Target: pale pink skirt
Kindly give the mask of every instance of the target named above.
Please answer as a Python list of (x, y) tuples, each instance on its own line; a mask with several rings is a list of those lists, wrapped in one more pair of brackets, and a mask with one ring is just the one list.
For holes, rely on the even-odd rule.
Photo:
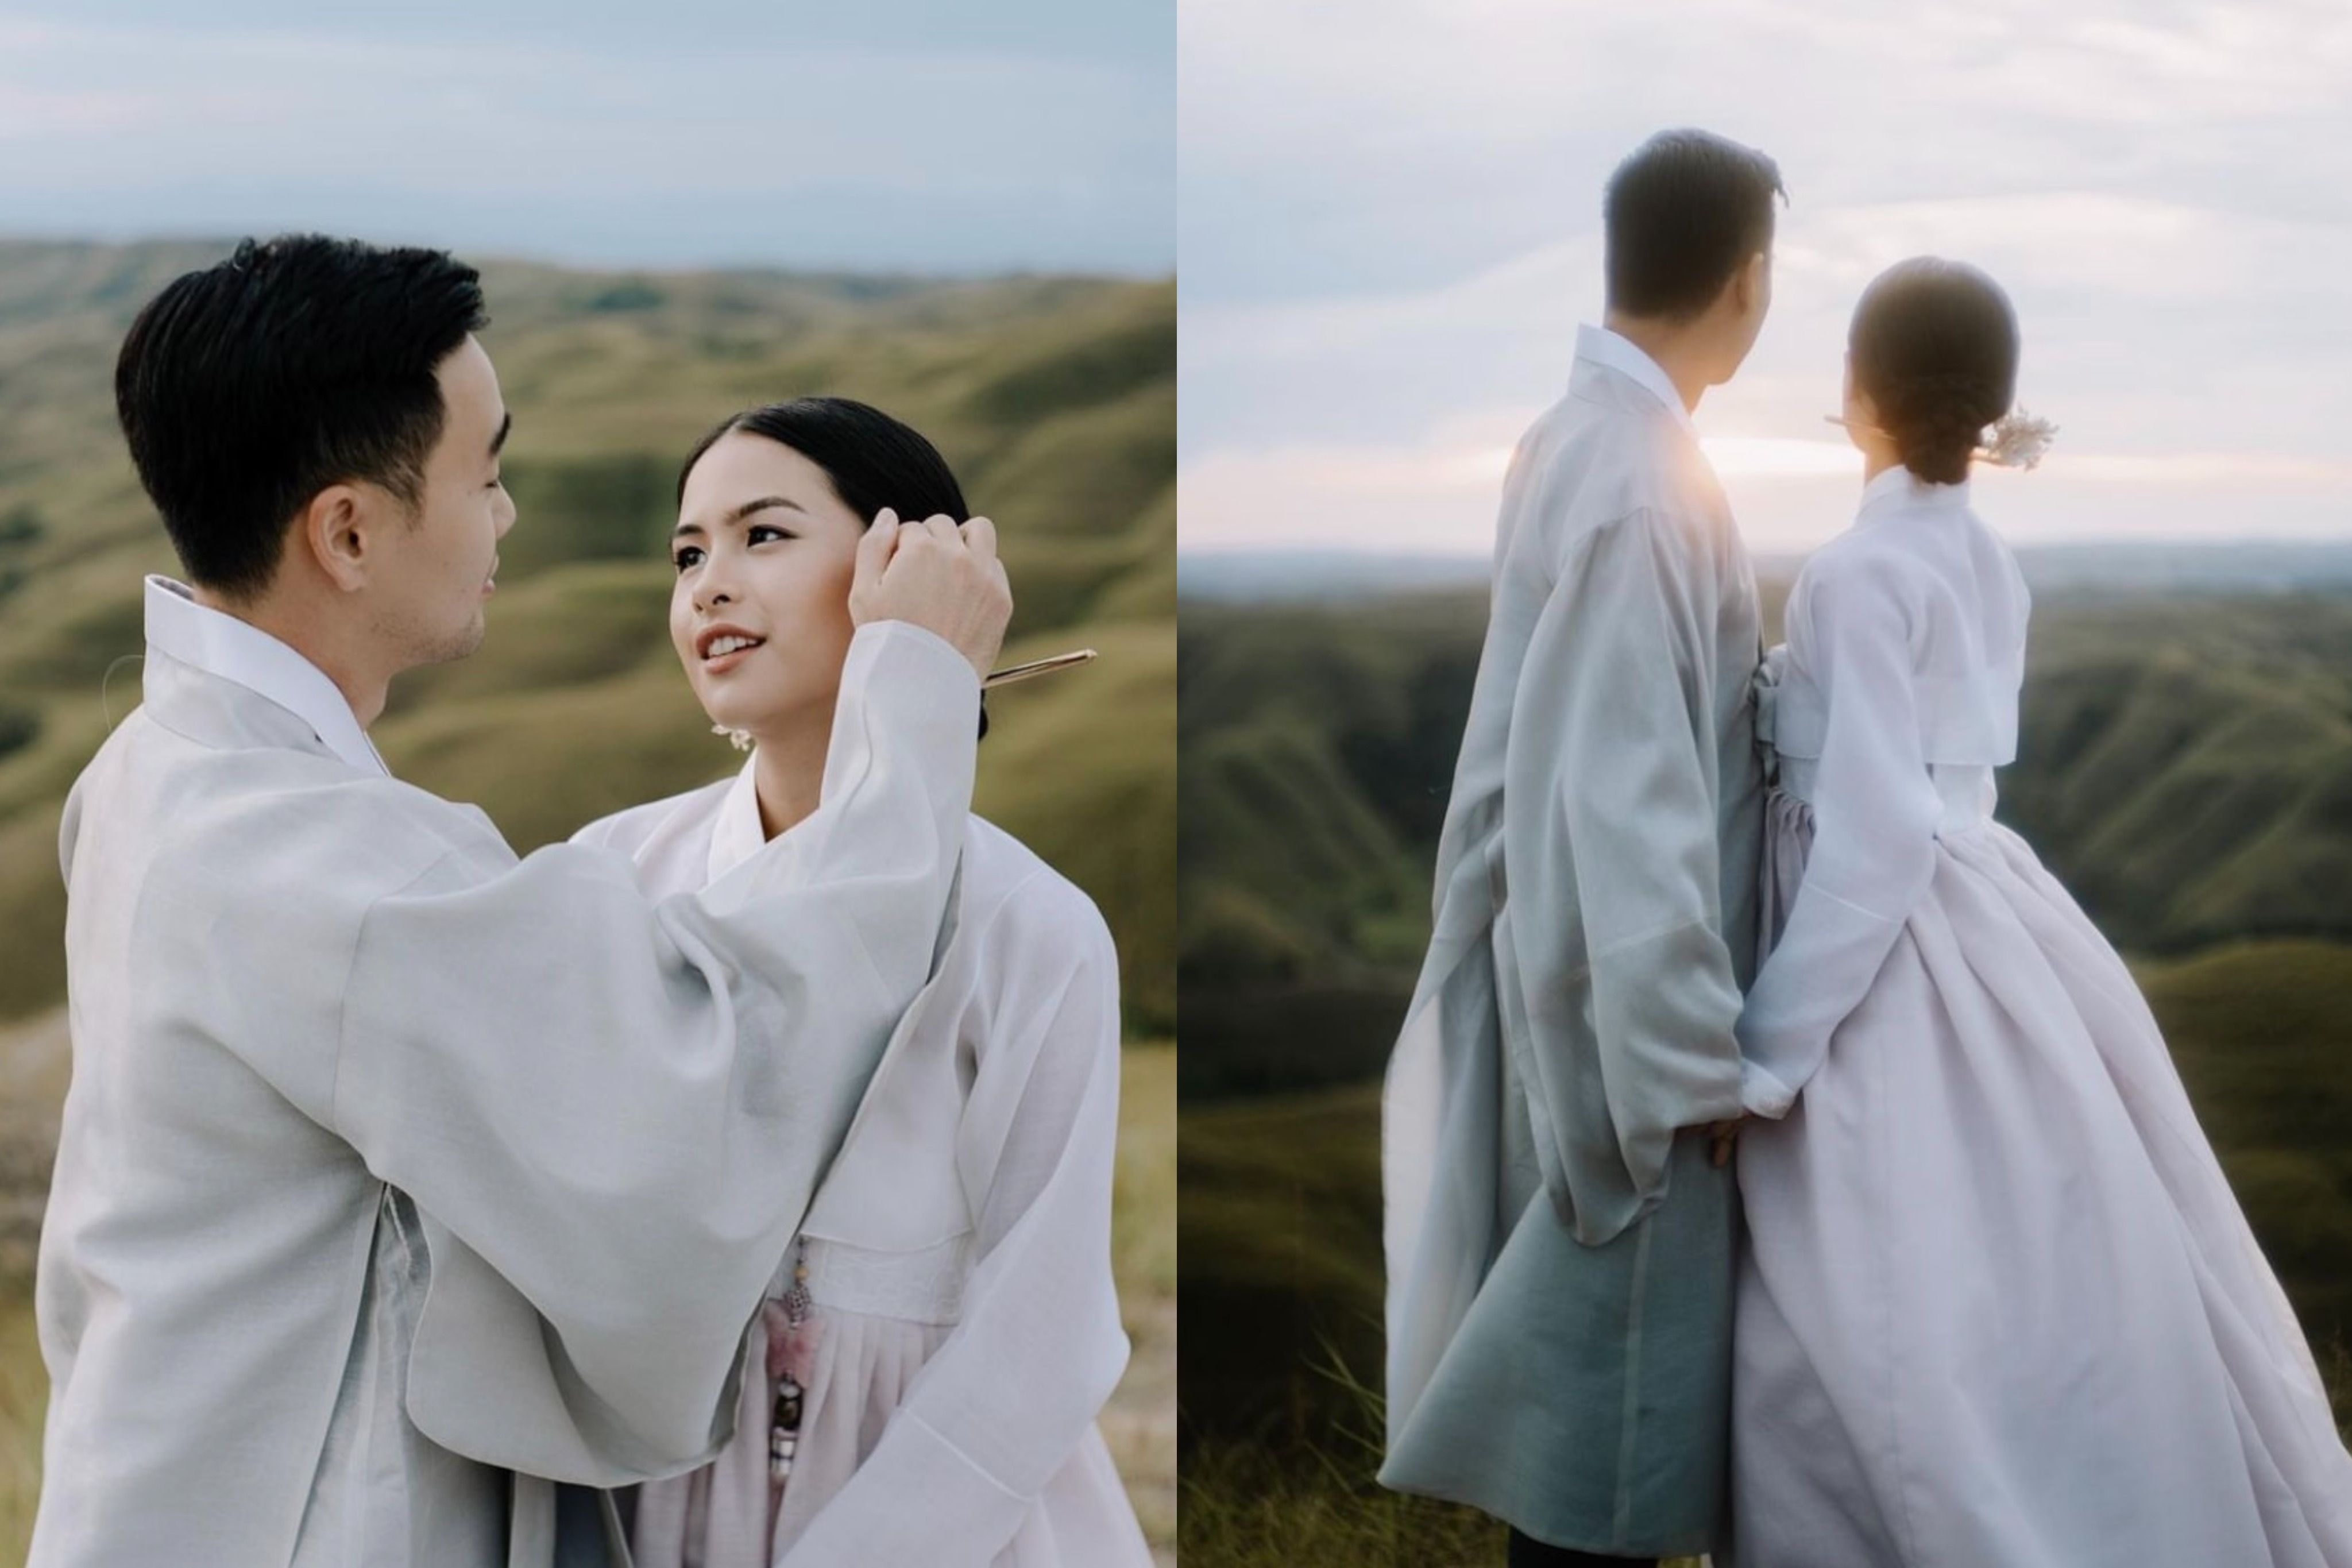
[[(819, 1306), (821, 1323), (794, 1463), (770, 1533), (769, 1428), (775, 1390), (761, 1359), (747, 1363), (735, 1436), (716, 1461), (692, 1474), (640, 1487), (631, 1542), (636, 1568), (766, 1568), (783, 1563), (794, 1542), (874, 1450), (915, 1379), (955, 1327)], [(991, 1568), (1091, 1568), (1104, 1542), (1135, 1541), (1136, 1526), (1122, 1481), (1099, 1432), (1092, 1429), (1030, 1509), (1013, 1540), (991, 1560)]]
[[(2122, 961), (2016, 834), (1990, 821), (1941, 837), (1931, 886), (1788, 1119), (1746, 1129), (1738, 1160), (1748, 1229), (1737, 1309), (1733, 1487), (1738, 1568), (2352, 1568), (2352, 1470), (2301, 1331), (2203, 1136), (2153, 1019)], [(1801, 879), (1812, 825), (1804, 801), (1777, 790), (1769, 802), (1762, 919), (1777, 933)]]

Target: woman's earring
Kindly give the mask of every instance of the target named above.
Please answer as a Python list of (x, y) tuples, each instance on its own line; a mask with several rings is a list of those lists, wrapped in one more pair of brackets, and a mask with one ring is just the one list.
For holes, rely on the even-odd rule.
[(737, 751), (749, 752), (752, 748), (754, 743), (753, 737), (748, 731), (715, 723), (711, 728), (713, 733), (726, 737)]

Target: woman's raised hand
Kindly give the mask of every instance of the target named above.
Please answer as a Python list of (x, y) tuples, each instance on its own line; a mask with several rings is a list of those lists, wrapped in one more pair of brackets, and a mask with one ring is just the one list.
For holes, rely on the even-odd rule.
[(960, 526), (944, 514), (902, 524), (894, 510), (884, 509), (859, 543), (849, 602), (852, 619), (858, 626), (879, 620), (904, 620), (936, 633), (955, 647), (984, 679), (997, 658), (1013, 606), (1009, 581), (998, 557), (995, 530), (991, 520), (977, 516)]

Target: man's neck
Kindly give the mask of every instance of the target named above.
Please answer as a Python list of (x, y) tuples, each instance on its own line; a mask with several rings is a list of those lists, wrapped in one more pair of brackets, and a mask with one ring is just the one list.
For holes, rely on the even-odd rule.
[(1706, 350), (1686, 329), (1649, 318), (1635, 318), (1612, 310), (1604, 315), (1602, 326), (1637, 346), (1660, 367), (1675, 387), (1686, 410), (1694, 414), (1712, 380), (1707, 371)]
[(386, 704), (393, 670), (371, 670), (356, 651), (322, 634), (319, 617), (300, 615), (278, 595), (252, 601), (234, 601), (199, 584), (190, 590), (196, 604), (249, 625), (292, 648), (329, 678), (342, 695), (362, 731), (372, 727)]

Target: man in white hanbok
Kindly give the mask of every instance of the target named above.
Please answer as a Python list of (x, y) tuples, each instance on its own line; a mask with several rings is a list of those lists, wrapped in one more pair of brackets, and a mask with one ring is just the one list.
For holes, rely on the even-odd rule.
[(816, 817), (698, 894), (652, 902), (622, 856), (564, 845), (518, 860), (484, 816), (389, 778), (365, 735), (394, 674), (478, 643), (499, 541), (514, 519), (497, 471), (506, 426), (474, 272), (436, 253), (291, 237), (173, 282), (133, 325), (117, 375), (131, 451), (195, 585), (150, 580), (144, 706), (117, 728), (72, 792), (62, 836), (74, 1070), (40, 1253), (37, 1314), (52, 1387), (34, 1564), (417, 1564), (475, 1568), (555, 1560), (562, 1481), (611, 1487), (704, 1460), (730, 1432), (741, 1335), (894, 1025), (928, 976), (966, 826), (980, 669), (993, 657), (1010, 604), (985, 524), (877, 528), (858, 563), (855, 633)]
[(1761, 780), (1750, 715), (1759, 620), (1750, 564), (1689, 420), (1704, 389), (1732, 377), (1767, 313), (1777, 168), (1761, 154), (1700, 132), (1655, 136), (1620, 167), (1608, 192), (1608, 324), (1581, 332), (1568, 395), (1523, 437), (1505, 480), (1491, 618), (1438, 856), (1435, 933), (1386, 1082), (1383, 1138), (1389, 1331), (1387, 1486), (1473, 1503), (1511, 1523), (1513, 1563), (1564, 1563), (1700, 1552), (1723, 1523), (1737, 1210), (1731, 1178), (1701, 1130), (1740, 1115), (1741, 1065), (1733, 1033), (1752, 958)]

